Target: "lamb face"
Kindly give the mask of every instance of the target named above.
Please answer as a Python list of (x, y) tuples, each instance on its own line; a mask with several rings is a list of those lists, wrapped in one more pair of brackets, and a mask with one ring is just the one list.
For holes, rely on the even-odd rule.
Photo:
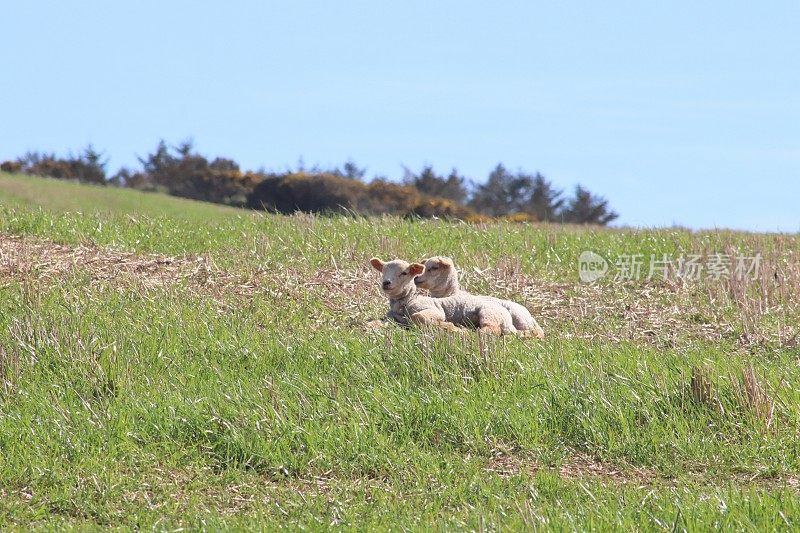
[(457, 272), (451, 259), (447, 257), (437, 256), (425, 261), (423, 273), (416, 277), (414, 281), (417, 287), (426, 289), (430, 291), (431, 296), (438, 297), (444, 297), (454, 294), (458, 289), (458, 285)]
[(415, 290), (414, 280), (415, 276), (423, 273), (425, 268), (424, 265), (417, 263), (410, 264), (405, 261), (397, 259), (389, 262), (384, 262), (377, 258), (373, 258), (370, 262), (372, 266), (383, 274), (381, 287), (385, 296), (390, 299), (399, 298), (407, 295)]

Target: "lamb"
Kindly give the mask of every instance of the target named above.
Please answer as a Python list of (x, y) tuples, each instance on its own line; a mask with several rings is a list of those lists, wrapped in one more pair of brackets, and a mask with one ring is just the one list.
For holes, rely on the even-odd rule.
[[(470, 295), (465, 291), (461, 290), (458, 281), (458, 274), (452, 259), (448, 257), (437, 256), (429, 259), (424, 263), (425, 268), (424, 273), (414, 279), (416, 286), (428, 290), (431, 296), (437, 298), (451, 297), (455, 295)], [(481, 298), (498, 304), (508, 310), (512, 317), (514, 327), (525, 335), (540, 338), (544, 338), (544, 332), (527, 308), (517, 303), (488, 296), (482, 296), (472, 295), (477, 298)]]
[(382, 283), (383, 294), (390, 300), (390, 310), (387, 316), (402, 323), (428, 324), (454, 331), (463, 331), (456, 326), (477, 327), (479, 332), (498, 335), (517, 333), (509, 311), (495, 302), (475, 297), (467, 293), (463, 293), (443, 298), (434, 298), (423, 296), (418, 293), (413, 278), (425, 272), (425, 266), (419, 263), (410, 264), (402, 259), (385, 262), (373, 257), (370, 261), (372, 266), (383, 274)]

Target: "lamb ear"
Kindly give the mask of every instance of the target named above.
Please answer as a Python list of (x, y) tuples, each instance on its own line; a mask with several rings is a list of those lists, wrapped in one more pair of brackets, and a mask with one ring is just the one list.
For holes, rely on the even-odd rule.
[(370, 264), (377, 270), (381, 272), (383, 271), (383, 268), (385, 263), (379, 259), (377, 258), (373, 258), (370, 260)]
[(412, 276), (416, 276), (422, 274), (425, 270), (425, 266), (422, 264), (418, 263), (414, 263), (409, 266), (409, 272)]
[(444, 267), (450, 267), (450, 268), (454, 267), (454, 263), (452, 259), (448, 257), (441, 257), (439, 260), (439, 264)]

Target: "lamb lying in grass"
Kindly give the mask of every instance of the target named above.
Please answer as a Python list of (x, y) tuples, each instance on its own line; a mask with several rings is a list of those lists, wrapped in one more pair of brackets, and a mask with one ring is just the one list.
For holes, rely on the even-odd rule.
[(372, 266), (383, 274), (382, 283), (382, 290), (390, 301), (390, 310), (387, 317), (402, 323), (410, 322), (421, 325), (428, 324), (454, 331), (462, 331), (456, 326), (477, 327), (480, 333), (497, 334), (509, 334), (518, 333), (514, 326), (510, 312), (497, 303), (462, 292), (456, 295), (443, 298), (433, 298), (420, 295), (414, 282), (415, 277), (424, 273), (425, 266), (418, 263), (410, 264), (402, 260), (384, 262), (374, 257), (370, 262)]
[(414, 280), (417, 287), (427, 289), (432, 297), (439, 298), (451, 297), (459, 295), (467, 295), (496, 303), (508, 310), (511, 316), (514, 327), (528, 336), (543, 338), (544, 332), (527, 308), (517, 303), (488, 296), (482, 296), (472, 295), (460, 289), (457, 270), (451, 258), (438, 256), (429, 259), (424, 263), (425, 268), (424, 273), (418, 276)]

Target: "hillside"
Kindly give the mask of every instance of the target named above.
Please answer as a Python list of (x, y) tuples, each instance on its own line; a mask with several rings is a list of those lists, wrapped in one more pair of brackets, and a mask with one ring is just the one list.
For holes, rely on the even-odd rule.
[[(152, 194), (0, 174), (0, 530), (33, 528), (266, 529), (288, 524), (297, 528), (520, 529), (795, 529), (800, 523), (800, 372), (797, 362), (800, 330), (800, 239), (795, 235), (617, 229), (512, 223), (474, 224), (390, 218), (284, 216), (250, 212)], [(395, 327), (372, 329), (365, 326), (387, 310), (369, 257), (419, 259), (433, 254), (450, 255), (462, 270), (466, 288), (523, 302), (546, 328), (545, 340), (498, 339)], [(703, 265), (698, 278), (647, 278), (651, 258), (667, 256)], [(579, 281), (578, 256), (591, 250), (607, 261), (608, 274), (590, 285)], [(756, 257), (759, 268), (735, 276), (738, 259)], [(643, 274), (626, 276), (626, 259), (641, 255)], [(730, 259), (728, 275), (717, 275), (723, 257)]]
[(40, 207), (56, 212), (70, 211), (174, 217), (189, 220), (200, 220), (241, 214), (245, 211), (214, 204), (193, 201), (154, 193), (148, 193), (130, 189), (85, 185), (74, 182), (0, 172), (0, 205), (22, 207)]

